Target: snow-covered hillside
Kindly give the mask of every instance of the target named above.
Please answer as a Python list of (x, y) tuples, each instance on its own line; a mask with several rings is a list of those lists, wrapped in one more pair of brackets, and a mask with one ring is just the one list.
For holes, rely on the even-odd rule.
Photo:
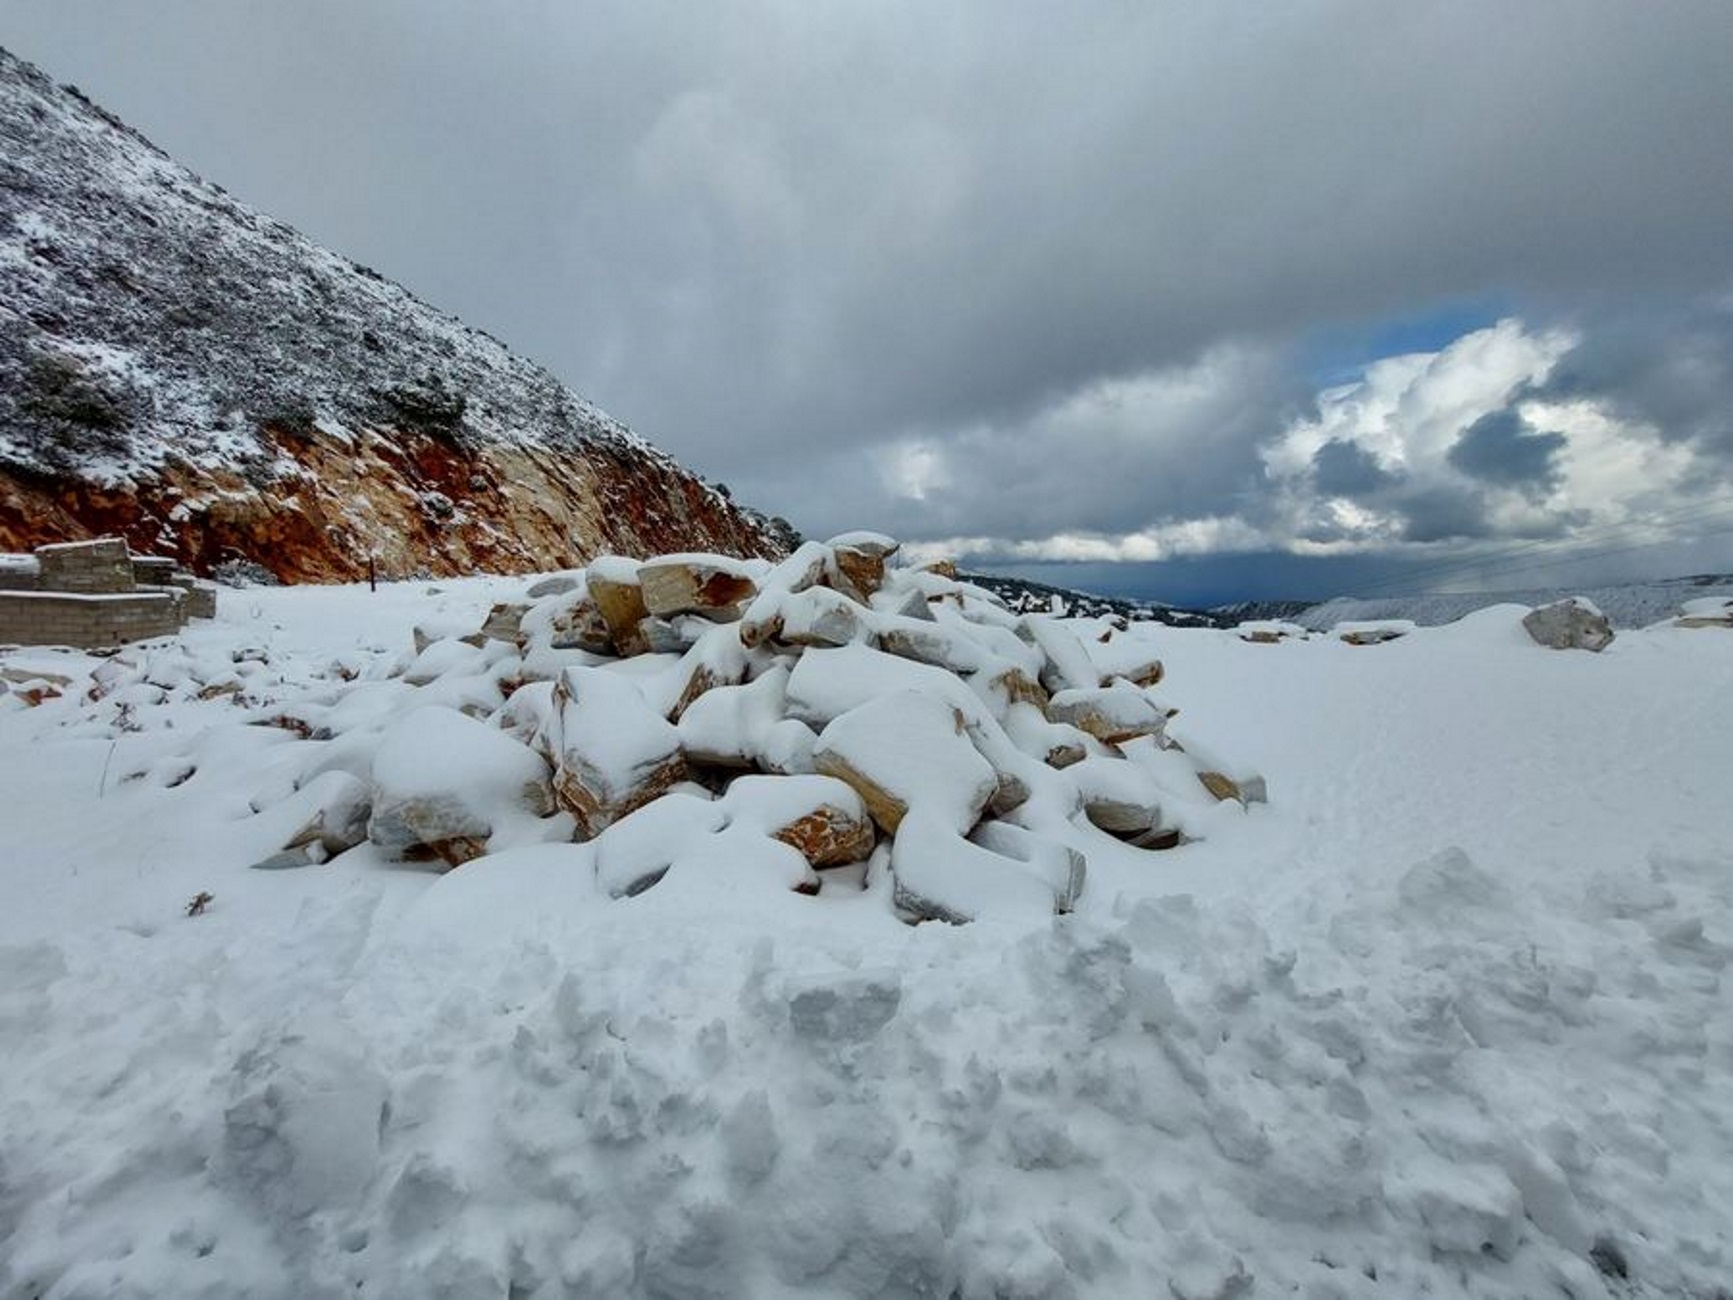
[[(490, 853), (443, 875), (365, 842), (321, 864), (260, 871), (309, 815), (308, 773), (346, 752), (419, 777), (494, 749), (376, 755), (382, 733), (431, 701), (513, 727), (501, 653), (456, 641), (530, 587), (524, 578), (224, 592), (215, 624), (109, 659), (45, 650), (0, 653), (0, 793), (8, 810), (0, 844), (0, 1296), (922, 1296), (1715, 1297), (1733, 1283), (1733, 1004), (1724, 983), (1733, 940), (1733, 631), (1662, 626), (1624, 633), (1601, 655), (1538, 648), (1510, 605), (1370, 647), (1320, 637), (1257, 645), (1224, 631), (1080, 622), (1043, 654), (1166, 664), (1159, 692), (1190, 762), (1220, 754), (1267, 779), (1270, 802), (1196, 808), (1192, 843), (1151, 853), (1077, 823), (1089, 875), (1069, 915), (1023, 906), (961, 926), (900, 920), (888, 862), (824, 872), (816, 894), (792, 891), (789, 857), (747, 825), (715, 829), (696, 791), (687, 828), (730, 849), (687, 857), (643, 893), (613, 898), (595, 842), (571, 845), (566, 815), (512, 820)], [(675, 657), (647, 654), (608, 671), (659, 701)], [(746, 822), (768, 804), (730, 790), (721, 811)], [(481, 764), (512, 787), (516, 758)], [(809, 645), (800, 658), (860, 651)]]
[(787, 549), (787, 529), (733, 504), (537, 366), (370, 270), (342, 258), (188, 171), (105, 111), (0, 49), (0, 550), (116, 531), (141, 551), (163, 550), (203, 569), (227, 558), (247, 558), (290, 578), (360, 576), (370, 551), (392, 572), (508, 571), (583, 558), (607, 549), (692, 547), (769, 555)]

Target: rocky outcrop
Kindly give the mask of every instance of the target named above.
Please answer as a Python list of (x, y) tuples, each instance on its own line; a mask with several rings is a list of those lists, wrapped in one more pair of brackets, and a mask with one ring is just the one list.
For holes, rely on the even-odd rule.
[(648, 554), (694, 550), (776, 558), (795, 540), (786, 525), (742, 508), (495, 340), (440, 313), (377, 274), (334, 255), (191, 174), (104, 111), (3, 51), (0, 55), (0, 552), (104, 535), (124, 537), (137, 552), (171, 555), (199, 573), (241, 558), (292, 581), (358, 579), (372, 562), (382, 575), (518, 572), (578, 565), (601, 553)]

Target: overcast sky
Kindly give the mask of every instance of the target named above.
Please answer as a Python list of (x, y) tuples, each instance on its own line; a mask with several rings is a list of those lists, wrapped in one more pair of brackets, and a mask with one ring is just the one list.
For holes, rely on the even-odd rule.
[(212, 181), (505, 340), (688, 464), (814, 535), (869, 526), (974, 557), (1177, 599), (1369, 589), (1400, 576), (1496, 586), (1733, 566), (1733, 1), (1714, 0), (1462, 0), (1116, 3), (571, 0), (0, 1), (0, 42), (82, 88)]

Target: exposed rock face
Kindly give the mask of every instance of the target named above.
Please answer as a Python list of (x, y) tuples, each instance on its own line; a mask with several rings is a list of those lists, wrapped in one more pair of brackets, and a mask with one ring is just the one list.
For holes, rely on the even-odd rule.
[(289, 581), (364, 577), (371, 553), (381, 574), (525, 571), (578, 564), (605, 551), (639, 555), (692, 550), (777, 557), (793, 543), (788, 527), (738, 507), (541, 370), (368, 270), (334, 255), (200, 180), (99, 108), (0, 50), (0, 533), (0, 552), (109, 534), (204, 572), (225, 559), (249, 558)]

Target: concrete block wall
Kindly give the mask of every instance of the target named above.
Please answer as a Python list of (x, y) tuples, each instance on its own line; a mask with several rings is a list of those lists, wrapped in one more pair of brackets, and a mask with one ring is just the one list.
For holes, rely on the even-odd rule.
[(176, 561), (170, 557), (148, 556), (130, 556), (133, 582), (138, 585), (170, 585), (178, 568)]
[(0, 565), (0, 643), (47, 644), (93, 649), (177, 633), (190, 617), (215, 617), (215, 588), (178, 570), (172, 558), (131, 556), (123, 539), (102, 539), (92, 542), (58, 544), (38, 548), (33, 557), (4, 556)]
[(39, 566), (33, 556), (7, 555), (0, 555), (0, 591), (37, 590), (39, 585)]
[(184, 601), (167, 591), (107, 595), (43, 592), (0, 593), (0, 642), (98, 648), (177, 633), (186, 621)]
[(35, 554), (39, 567), (39, 590), (91, 594), (119, 594), (132, 591), (134, 586), (133, 566), (125, 540), (117, 538), (106, 538), (93, 541), (48, 545), (37, 548)]

